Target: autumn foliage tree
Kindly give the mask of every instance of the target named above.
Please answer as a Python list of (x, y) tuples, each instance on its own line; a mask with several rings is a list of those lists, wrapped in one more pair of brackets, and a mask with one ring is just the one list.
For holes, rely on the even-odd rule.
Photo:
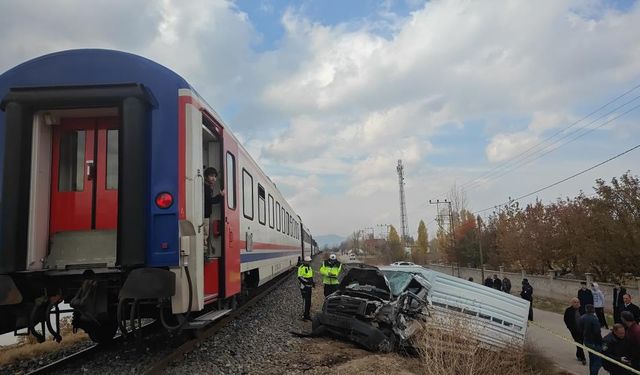
[(425, 264), (427, 259), (428, 247), (428, 238), (427, 229), (425, 224), (423, 220), (421, 220), (418, 227), (418, 237), (412, 252), (412, 258), (414, 263), (419, 264)]
[(531, 273), (545, 273), (550, 269), (579, 276), (589, 271), (599, 280), (616, 280), (626, 273), (637, 273), (640, 268), (640, 179), (628, 172), (617, 178), (613, 178), (609, 184), (602, 180), (596, 180), (595, 193), (589, 196), (582, 194), (574, 198), (559, 199), (551, 204), (543, 204), (540, 200), (522, 207), (516, 202), (500, 208), (482, 222), (463, 209), (457, 213), (454, 234), (455, 243), (448, 258), (462, 265), (479, 263), (477, 246), (482, 242), (485, 263), (493, 267), (503, 266), (514, 271), (523, 269)]
[(405, 256), (401, 241), (399, 236), (396, 230), (393, 226), (390, 226), (387, 244), (383, 254), (386, 261), (390, 263), (396, 261), (404, 259)]

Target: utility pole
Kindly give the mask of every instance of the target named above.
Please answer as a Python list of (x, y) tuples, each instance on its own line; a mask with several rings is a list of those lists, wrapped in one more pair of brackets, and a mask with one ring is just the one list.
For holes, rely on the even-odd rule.
[[(450, 228), (448, 230), (451, 249), (452, 253), (455, 247), (455, 240), (453, 226), (452, 206), (452, 202), (446, 199), (442, 200), (436, 199), (435, 201), (430, 199), (428, 204), (435, 204), (437, 213), (436, 216), (436, 221), (438, 224), (439, 232), (445, 232), (445, 220)], [(444, 209), (441, 209), (440, 205), (447, 205), (446, 215)]]
[(401, 158), (397, 165), (397, 171), (399, 180), (400, 202), (401, 226), (402, 237), (401, 238), (401, 242), (404, 252), (405, 243), (408, 237), (408, 221), (406, 209), (405, 195), (404, 184), (404, 169)]
[(480, 282), (484, 282), (485, 277), (484, 272), (484, 263), (483, 256), (482, 241), (481, 230), (482, 232), (481, 223), (481, 219), (480, 215), (478, 215), (476, 220), (477, 226), (477, 233), (479, 246), (481, 275), (482, 280)]
[(388, 236), (390, 229), (390, 225), (388, 224), (377, 224), (376, 227), (379, 227), (380, 238), (384, 238), (382, 239), (388, 240)]

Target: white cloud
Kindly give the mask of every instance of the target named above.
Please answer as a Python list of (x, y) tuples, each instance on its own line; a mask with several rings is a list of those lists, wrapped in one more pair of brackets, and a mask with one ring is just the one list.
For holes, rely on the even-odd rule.
[[(516, 1), (488, 2), (430, 0), (404, 18), (395, 15), (388, 3), (380, 6), (377, 19), (334, 25), (320, 23), (293, 7), (280, 17), (285, 35), (267, 52), (252, 51), (251, 44), (260, 36), (235, 2), (199, 0), (180, 2), (174, 0), (73, 2), (60, 0), (34, 6), (17, 0), (0, 11), (1, 72), (26, 59), (61, 49), (89, 47), (114, 48), (144, 55), (170, 67), (188, 79), (215, 108), (231, 108), (227, 121), (253, 155), (293, 193), (290, 197), (320, 232), (347, 233), (373, 219), (398, 221), (396, 161), (402, 157), (408, 170), (407, 199), (419, 199), (444, 192), (453, 181), (469, 179), (469, 171), (482, 163), (467, 159), (472, 168), (450, 167), (445, 159), (436, 167), (427, 162), (439, 150), (438, 158), (453, 157), (461, 146), (476, 149), (475, 158), (496, 162), (515, 155), (597, 105), (623, 91), (640, 78), (640, 6), (636, 3), (626, 14), (607, 7), (606, 1), (555, 0), (531, 2)], [(474, 126), (483, 127), (476, 140), (458, 146), (455, 139), (438, 138), (452, 129), (467, 130)], [(325, 219), (327, 212), (344, 212), (344, 223)], [(617, 140), (626, 140), (634, 130), (617, 128)], [(273, 8), (262, 4), (263, 12), (273, 12)], [(442, 174), (434, 181), (434, 170)]]

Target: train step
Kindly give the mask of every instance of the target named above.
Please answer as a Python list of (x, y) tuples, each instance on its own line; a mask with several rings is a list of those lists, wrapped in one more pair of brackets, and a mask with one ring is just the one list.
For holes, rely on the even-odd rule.
[(229, 314), (233, 309), (226, 309), (224, 310), (220, 310), (212, 311), (196, 318), (192, 321), (189, 322), (187, 328), (194, 329), (198, 329), (203, 327)]

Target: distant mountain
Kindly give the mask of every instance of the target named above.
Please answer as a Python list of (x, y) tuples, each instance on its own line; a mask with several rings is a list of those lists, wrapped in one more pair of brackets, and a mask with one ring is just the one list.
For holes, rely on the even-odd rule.
[(329, 234), (327, 235), (323, 235), (315, 236), (314, 238), (317, 242), (320, 249), (321, 249), (326, 246), (330, 247), (339, 246), (341, 242), (345, 241), (345, 237), (333, 234)]

